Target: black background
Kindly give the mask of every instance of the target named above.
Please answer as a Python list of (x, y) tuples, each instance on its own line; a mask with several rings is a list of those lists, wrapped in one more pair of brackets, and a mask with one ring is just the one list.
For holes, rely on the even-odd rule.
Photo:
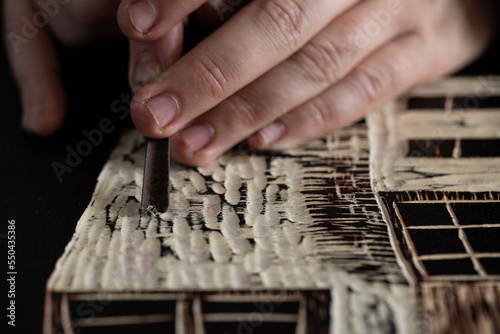
[[(28, 135), (20, 127), (21, 110), (17, 89), (10, 73), (4, 50), (0, 54), (0, 134), (0, 195), (2, 227), (1, 233), (6, 233), (7, 220), (15, 220), (16, 232), (16, 332), (31, 333), (41, 332), (45, 284), (58, 258), (62, 253), (74, 230), (76, 223), (88, 204), (95, 186), (97, 176), (115, 144), (122, 128), (131, 124), (129, 119), (123, 121), (111, 109), (111, 104), (123, 94), (131, 95), (127, 80), (128, 47), (126, 40), (77, 50), (61, 50), (63, 54), (62, 74), (68, 95), (68, 116), (63, 129), (53, 137), (43, 139)], [(112, 133), (104, 135), (103, 143), (93, 149), (72, 172), (62, 174), (63, 182), (59, 181), (52, 167), (54, 160), (65, 164), (67, 144), (74, 149), (79, 142), (86, 139), (82, 133), (84, 129), (90, 130), (99, 128), (99, 122), (104, 118), (111, 119), (116, 128)], [(1, 240), (3, 272), (7, 272), (6, 256), (7, 252), (5, 234)], [(4, 311), (2, 315), (2, 328), (7, 323)], [(6, 305), (7, 298), (4, 296), (2, 306)], [(0, 294), (7, 295), (7, 287)]]
[[(127, 82), (128, 45), (124, 40), (77, 49), (59, 47), (62, 63), (62, 75), (68, 95), (68, 116), (63, 129), (51, 138), (41, 139), (26, 134), (20, 127), (21, 109), (16, 86), (12, 78), (4, 50), (0, 49), (0, 197), (2, 227), (0, 240), (2, 255), (2, 271), (7, 272), (6, 264), (7, 246), (5, 235), (8, 220), (16, 220), (16, 329), (8, 332), (36, 333), (41, 332), (42, 326), (45, 284), (59, 256), (70, 239), (79, 218), (90, 200), (98, 175), (116, 142), (123, 127), (131, 126), (130, 120), (121, 121), (111, 109), (111, 104), (123, 94), (131, 95)], [(102, 144), (93, 148), (92, 153), (83, 159), (82, 163), (71, 172), (63, 174), (63, 182), (59, 182), (51, 164), (55, 161), (64, 163), (67, 154), (66, 145), (74, 148), (84, 137), (82, 130), (97, 129), (102, 118), (110, 118), (117, 129), (110, 134), (106, 134)], [(481, 59), (462, 73), (468, 74), (484, 74), (499, 73), (498, 46), (496, 46)], [(0, 293), (4, 296), (2, 320), (2, 327), (7, 324), (6, 314), (7, 288)]]

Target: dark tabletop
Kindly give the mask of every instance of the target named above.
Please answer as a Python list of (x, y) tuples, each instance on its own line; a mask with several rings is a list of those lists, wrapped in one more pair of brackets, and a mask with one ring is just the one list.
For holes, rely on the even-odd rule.
[[(20, 127), (21, 109), (17, 89), (11, 75), (4, 50), (0, 48), (0, 135), (0, 195), (2, 226), (0, 241), (4, 261), (3, 270), (7, 276), (7, 246), (6, 237), (8, 221), (15, 220), (16, 242), (15, 248), (16, 254), (16, 329), (8, 332), (36, 333), (41, 332), (42, 325), (45, 284), (59, 256), (70, 239), (78, 220), (88, 204), (95, 186), (97, 177), (124, 127), (132, 126), (129, 119), (122, 120), (112, 107), (114, 101), (131, 96), (126, 77), (128, 50), (126, 40), (73, 50), (60, 47), (63, 80), (68, 94), (68, 105), (69, 113), (63, 129), (51, 138), (41, 139), (26, 134)], [(101, 121), (108, 117), (115, 129), (110, 133), (103, 135), (102, 143), (92, 146), (91, 151), (71, 172), (62, 174), (61, 182), (53, 169), (54, 162), (65, 163), (69, 149), (75, 149), (86, 138), (83, 132), (98, 129)], [(495, 48), (463, 73), (469, 74), (482, 74), (499, 73), (498, 52)], [(2, 315), (2, 326), (6, 326), (7, 319)], [(116, 106), (123, 107), (126, 103), (119, 101)], [(8, 299), (4, 297), (4, 311), (7, 306)], [(1, 293), (6, 297), (7, 289)]]

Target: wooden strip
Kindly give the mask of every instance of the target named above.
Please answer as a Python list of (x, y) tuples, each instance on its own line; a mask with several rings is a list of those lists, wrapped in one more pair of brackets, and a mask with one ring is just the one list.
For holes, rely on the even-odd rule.
[(143, 324), (147, 324), (162, 323), (171, 322), (175, 320), (175, 316), (172, 314), (154, 314), (150, 315), (131, 315), (123, 316), (101, 317), (95, 317), (91, 319), (85, 318), (80, 319), (76, 318), (72, 322), (78, 327), (89, 327), (112, 326), (132, 325)]
[[(208, 322), (237, 322), (237, 319), (240, 318), (246, 319), (248, 317), (248, 313), (204, 313), (203, 316), (203, 321)], [(274, 322), (289, 323), (293, 323), (297, 322), (298, 318), (298, 314), (276, 313), (267, 313), (265, 317), (261, 317), (263, 322)]]
[(69, 299), (67, 294), (62, 294), (60, 302), (61, 322), (62, 327), (64, 334), (73, 334), (72, 322), (71, 318), (71, 314), (69, 306)]
[(454, 212), (450, 203), (446, 200), (446, 206), (448, 211), (452, 218), (453, 224), (459, 228), (459, 238), (464, 246), (471, 259), (473, 263), (474, 268), (478, 273), (482, 277), (487, 277), (488, 275), (482, 264), (478, 260), (472, 246), (469, 241), (467, 236), (462, 228), (458, 219)]
[(429, 276), (425, 267), (419, 258), (419, 255), (406, 227), (406, 225), (403, 219), (396, 203), (397, 202), (393, 202), (393, 207), (395, 211), (396, 215), (400, 222), (402, 227), (402, 232), (407, 242), (408, 247), (412, 257), (413, 263), (416, 268), (420, 273), (423, 277), (425, 277)]
[[(421, 255), (418, 257), (422, 260), (437, 260), (452, 259), (456, 259), (469, 258), (469, 254), (430, 254), (428, 255)], [(492, 258), (492, 257), (496, 258), (500, 257), (500, 253), (479, 253), (475, 255), (478, 258)]]
[(412, 226), (408, 226), (407, 229), (412, 230), (430, 230), (455, 229), (463, 229), (484, 228), (500, 228), (500, 224), (480, 224), (474, 225), (476, 224), (472, 225), (462, 225), (458, 226), (454, 225), (434, 225)]
[[(480, 200), (482, 199), (472, 200), (467, 200), (449, 199), (448, 202), (453, 203), (496, 203), (500, 204), (499, 200), (488, 199)], [(419, 204), (430, 204), (443, 203), (443, 200), (429, 200), (425, 199), (421, 201), (415, 201), (411, 200), (407, 201), (402, 201), (402, 203)]]
[(301, 300), (299, 294), (293, 294), (289, 295), (280, 293), (273, 295), (274, 294), (258, 293), (254, 293), (250, 294), (242, 294), (238, 295), (226, 294), (208, 294), (203, 296), (203, 301), (210, 302), (230, 303), (249, 302), (274, 302), (278, 300), (281, 302), (297, 302)]
[(308, 310), (307, 305), (307, 298), (305, 294), (300, 294), (299, 310), (297, 318), (297, 323), (296, 327), (295, 334), (307, 334), (307, 326), (308, 322), (307, 311)]
[(486, 277), (482, 277), (477, 275), (432, 275), (434, 276), (429, 276), (426, 278), (430, 281), (438, 281), (442, 282), (449, 281), (453, 282), (454, 281), (479, 281), (500, 280), (500, 275), (490, 275)]
[(46, 334), (60, 333), (62, 332), (61, 311), (60, 313), (61, 301), (61, 293), (53, 293), (49, 291), (46, 291), (45, 303), (44, 308), (44, 314), (43, 333)]
[(175, 334), (198, 334), (194, 332), (193, 320), (193, 316), (191, 312), (192, 308), (191, 303), (186, 297), (181, 299), (177, 300), (176, 306), (175, 321)]
[(193, 319), (194, 333), (197, 334), (205, 334), (204, 319), (204, 317), (202, 307), (201, 299), (199, 295), (195, 295), (193, 299), (192, 305), (193, 313)]
[(430, 84), (424, 86), (418, 87), (411, 91), (410, 96), (428, 97), (452, 95), (457, 96), (477, 96), (478, 99), (490, 95), (500, 95), (500, 77), (490, 75), (488, 76), (458, 77), (446, 78), (440, 81)]
[(72, 293), (68, 294), (70, 301), (78, 301), (85, 300), (94, 301), (98, 300), (113, 301), (134, 301), (138, 300), (151, 301), (170, 301), (177, 300), (180, 294), (170, 293), (148, 293), (144, 292), (132, 293), (100, 292), (98, 293)]

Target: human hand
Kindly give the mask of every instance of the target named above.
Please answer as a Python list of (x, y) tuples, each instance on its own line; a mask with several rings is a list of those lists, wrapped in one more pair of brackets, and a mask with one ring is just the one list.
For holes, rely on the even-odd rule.
[(22, 123), (23, 127), (30, 132), (44, 136), (52, 134), (62, 125), (66, 111), (65, 96), (59, 74), (59, 64), (52, 40), (54, 38), (66, 45), (73, 46), (79, 46), (100, 40), (121, 35), (116, 22), (116, 10), (121, 0), (3, 0), (4, 24), (4, 39), (14, 77), (19, 87), (22, 99), (23, 112)]
[[(356, 121), (372, 110), (416, 85), (431, 81), (460, 68), (481, 53), (493, 36), (494, 31), (492, 1), (454, 0), (429, 1), (397, 0), (301, 0), (254, 0), (155, 80), (139, 90), (132, 101), (131, 116), (137, 128), (146, 136), (157, 138), (172, 136), (172, 155), (178, 161), (192, 165), (206, 164), (245, 138), (256, 149), (279, 150), (299, 145)], [(205, 0), (189, 0), (141, 2), (142, 12), (129, 11), (132, 2), (139, 9), (136, 0), (123, 0), (119, 10), (119, 24), (125, 34), (147, 50), (150, 43), (160, 52), (157, 42), (189, 13), (202, 4)], [(130, 12), (144, 20), (142, 32), (130, 20)]]

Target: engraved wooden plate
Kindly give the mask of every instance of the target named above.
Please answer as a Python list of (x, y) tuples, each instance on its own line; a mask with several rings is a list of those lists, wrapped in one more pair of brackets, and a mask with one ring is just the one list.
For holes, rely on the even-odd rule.
[(417, 89), (369, 116), (366, 121), (310, 143), (304, 148), (273, 155), (261, 155), (240, 148), (227, 153), (210, 166), (196, 169), (173, 165), (170, 171), (171, 199), (169, 212), (158, 216), (141, 215), (140, 206), (145, 140), (133, 130), (125, 134), (101, 173), (91, 202), (79, 221), (74, 235), (48, 281), (44, 329), (46, 333), (95, 333), (113, 330), (136, 332), (140, 330), (186, 333), (255, 332), (335, 333), (376, 332), (417, 333), (459, 333), (500, 332), (500, 77), (454, 78)]

